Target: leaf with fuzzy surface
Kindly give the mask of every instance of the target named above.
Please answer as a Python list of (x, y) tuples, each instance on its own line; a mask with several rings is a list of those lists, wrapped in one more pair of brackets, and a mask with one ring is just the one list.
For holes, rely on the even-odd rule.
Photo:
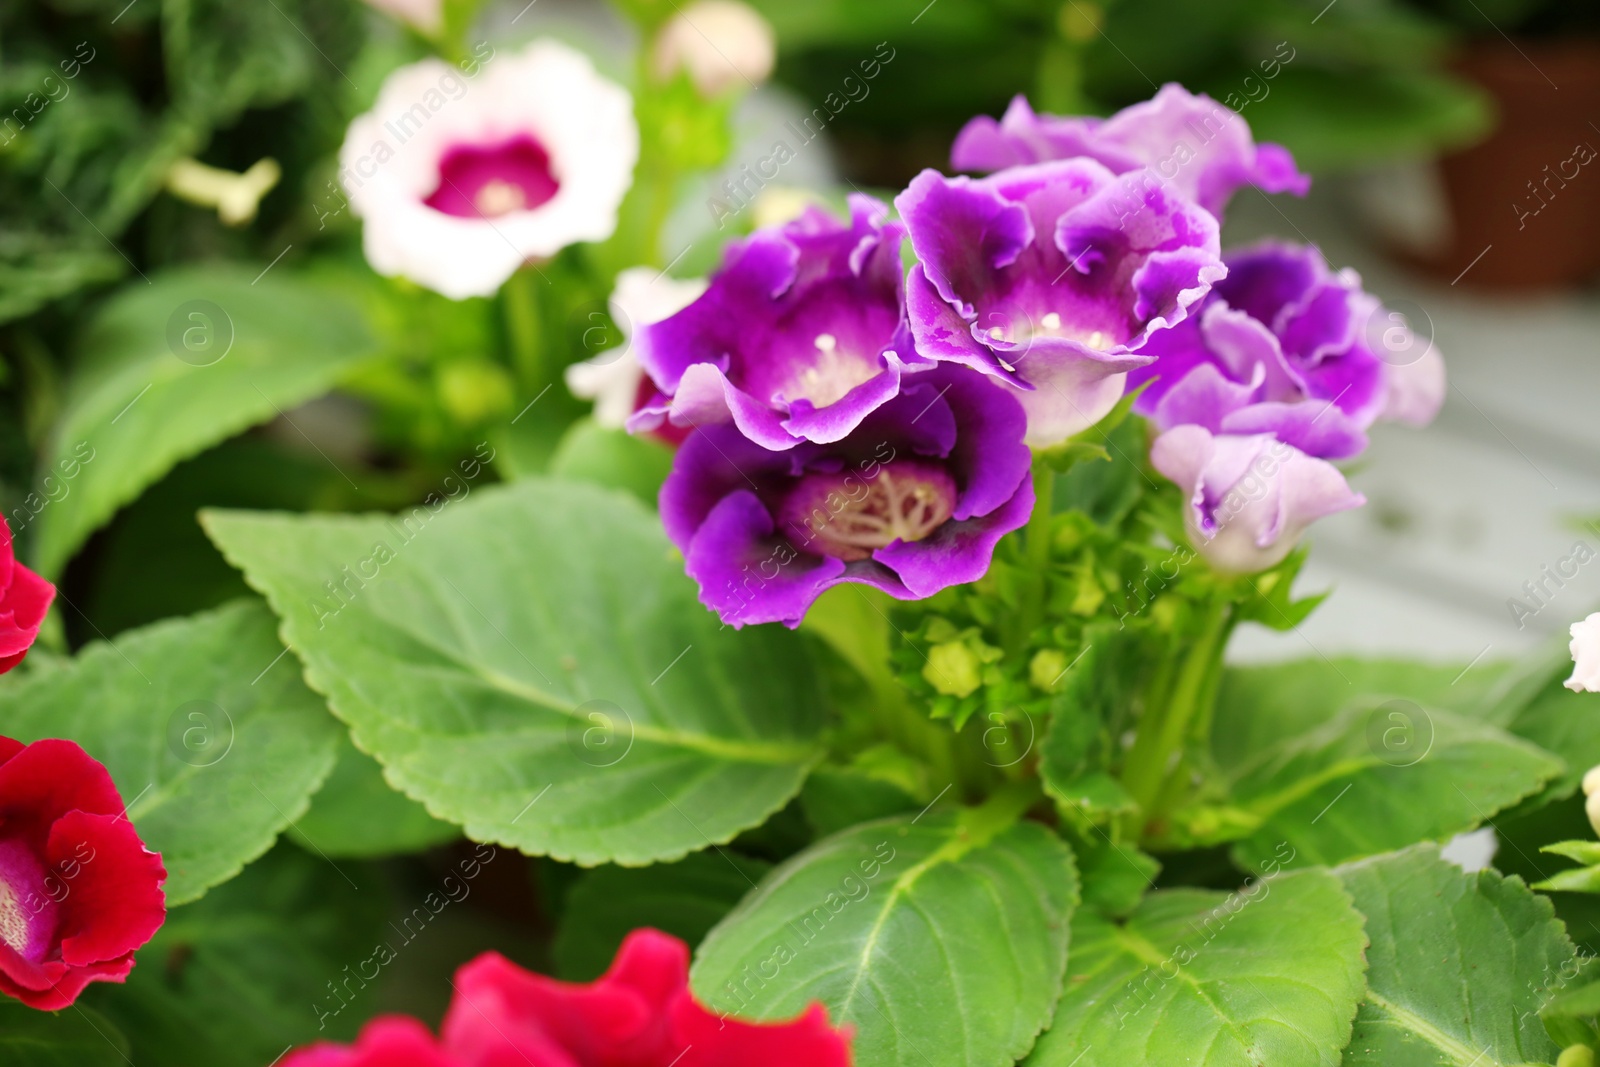
[(307, 678), (352, 730), (354, 744), (384, 765), (386, 780), (471, 837), (575, 862), (636, 865), (676, 858), (760, 824), (795, 795), (819, 753), (824, 701), (801, 637), (778, 627), (727, 630), (702, 606), (652, 513), (620, 492), (536, 477), (398, 518), (208, 512), (202, 518), (213, 540), (281, 615), (283, 634), (307, 663)]
[(0, 732), (24, 741), (56, 736), (73, 740), (106, 765), (128, 806), (127, 814), (149, 847), (161, 853), (169, 876), (165, 887), (169, 905), (182, 904), (237, 874), (302, 813), (332, 768), (340, 730), (323, 703), (301, 680), (298, 663), (275, 638), (275, 620), (260, 602), (251, 600), (119, 635), (114, 644), (93, 643), (65, 667), (0, 683)]

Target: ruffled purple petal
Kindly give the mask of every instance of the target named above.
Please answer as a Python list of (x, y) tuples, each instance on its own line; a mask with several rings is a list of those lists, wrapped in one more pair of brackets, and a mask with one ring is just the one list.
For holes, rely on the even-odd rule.
[(1033, 228), (1025, 208), (1007, 200), (988, 184), (961, 177), (950, 179), (929, 168), (918, 175), (894, 201), (909, 230), (912, 244), (924, 273), (942, 299), (955, 307), (959, 315), (970, 321), (976, 313), (971, 299), (986, 291), (995, 270), (1010, 265), (1033, 239)]
[(771, 513), (752, 491), (738, 490), (719, 501), (695, 533), (686, 554), (686, 572), (700, 585), (702, 602), (736, 629), (750, 623), (782, 622), (794, 628), (817, 597), (846, 572), (846, 563), (834, 558), (797, 552), (786, 538), (776, 534)]

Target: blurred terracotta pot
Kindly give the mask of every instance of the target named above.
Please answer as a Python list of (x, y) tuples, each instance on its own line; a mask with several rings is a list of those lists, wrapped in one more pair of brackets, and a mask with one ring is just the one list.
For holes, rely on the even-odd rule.
[(1600, 118), (1600, 39), (1578, 38), (1556, 41), (1480, 40), (1463, 56), (1457, 70), (1493, 95), (1499, 112), (1495, 130), (1486, 141), (1442, 158), (1440, 168), (1451, 218), (1450, 235), (1441, 248), (1424, 257), (1409, 257), (1433, 274), (1479, 289), (1526, 290), (1558, 288), (1581, 282), (1600, 271), (1600, 130), (1592, 121)]

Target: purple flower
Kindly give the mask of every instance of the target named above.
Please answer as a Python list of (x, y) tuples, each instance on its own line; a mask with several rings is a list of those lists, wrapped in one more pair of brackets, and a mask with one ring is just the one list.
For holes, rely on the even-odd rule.
[(1365, 498), (1351, 490), (1339, 470), (1325, 460), (1314, 458), (1268, 434), (1216, 435), (1199, 425), (1182, 425), (1164, 432), (1152, 445), (1151, 460), (1157, 470), (1182, 488), (1187, 498), (1184, 514), (1185, 527), (1194, 546), (1218, 572), (1247, 575), (1274, 566), (1289, 554), (1308, 525), (1321, 517), (1364, 504)]
[(1186, 424), (1200, 425), (1214, 433), (1270, 433), (1307, 454), (1327, 458), (1345, 458), (1362, 452), (1367, 442), (1365, 431), (1389, 405), (1391, 369), (1368, 341), (1375, 328), (1395, 329), (1378, 317), (1380, 302), (1362, 290), (1355, 271), (1331, 272), (1317, 248), (1268, 243), (1224, 256), (1229, 275), (1215, 285), (1199, 309), (1182, 323), (1151, 338), (1144, 351), (1158, 358), (1129, 375), (1128, 387), (1147, 385), (1134, 407), (1163, 430)]
[(1025, 524), (1033, 504), (1029, 449), (1022, 443), (1023, 414), (1009, 392), (960, 367), (938, 367), (907, 376), (900, 392), (867, 414), (845, 439), (829, 443), (802, 442), (783, 451), (766, 450), (728, 423), (703, 427), (683, 442), (659, 499), (666, 532), (685, 555), (687, 573), (699, 583), (702, 602), (733, 626), (778, 620), (794, 628), (820, 593), (841, 581), (871, 584), (900, 599), (918, 599), (985, 574), (1000, 536)]
[(1153, 332), (1183, 320), (1187, 311), (1223, 274), (1216, 219), (1190, 200), (1131, 174), (1118, 177), (1093, 160), (1076, 159), (1013, 168), (983, 179), (949, 178), (927, 169), (896, 200), (920, 262), (909, 273), (906, 296), (910, 327), (919, 356), (965, 364), (1013, 386), (1027, 414), (1029, 444), (1051, 444), (1096, 423), (1121, 397), (1126, 373), (1151, 361), (1141, 350)]
[(1303, 196), (1309, 187), (1309, 177), (1298, 171), (1289, 152), (1280, 145), (1254, 142), (1247, 123), (1234, 111), (1207, 96), (1192, 94), (1176, 83), (1168, 83), (1152, 99), (1129, 107), (1106, 119), (1036, 115), (1023, 96), (1016, 96), (1000, 121), (982, 115), (969, 121), (954, 141), (951, 164), (957, 170), (989, 172), (1013, 166), (1077, 157), (1093, 158), (1118, 174), (1149, 168), (1149, 180), (1167, 183), (1218, 216), (1237, 188), (1250, 183), (1269, 193), (1288, 191)]
[(760, 231), (731, 246), (705, 294), (676, 315), (641, 329), (635, 343), (639, 361), (661, 392), (629, 418), (629, 431), (656, 429), (666, 420), (680, 427), (706, 427), (731, 420), (747, 438), (769, 449), (789, 449), (801, 441), (836, 442), (850, 434), (866, 415), (899, 393), (903, 367), (918, 363), (904, 325), (903, 272), (899, 251), (904, 227), (885, 221), (889, 209), (871, 197), (851, 196), (851, 221), (845, 225), (814, 208), (790, 223)]

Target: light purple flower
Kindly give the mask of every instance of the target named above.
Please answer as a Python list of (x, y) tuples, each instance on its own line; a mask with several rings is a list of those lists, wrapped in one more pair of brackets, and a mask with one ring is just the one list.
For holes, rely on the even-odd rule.
[(1269, 432), (1307, 454), (1325, 458), (1347, 458), (1366, 448), (1366, 430), (1390, 406), (1392, 368), (1376, 353), (1370, 340), (1375, 327), (1395, 328), (1382, 318), (1380, 302), (1362, 290), (1359, 275), (1347, 269), (1334, 274), (1316, 248), (1269, 243), (1225, 255), (1229, 275), (1215, 285), (1201, 306), (1182, 323), (1151, 338), (1144, 351), (1158, 358), (1128, 375), (1128, 388), (1146, 385), (1134, 407), (1163, 430), (1186, 424), (1200, 425), (1214, 433), (1247, 434)]
[(918, 259), (907, 280), (906, 305), (918, 356), (968, 365), (1015, 388), (1029, 419), (1027, 442), (1038, 446), (1057, 442), (1096, 423), (1121, 397), (1126, 373), (1151, 361), (1141, 351), (1153, 332), (1178, 322), (1226, 271), (1219, 256), (1217, 220), (1191, 200), (1131, 174), (1118, 177), (1093, 160), (1076, 159), (1013, 168), (983, 179), (949, 178), (925, 169), (896, 200)]
[(1297, 169), (1289, 152), (1279, 144), (1254, 142), (1247, 123), (1233, 110), (1202, 94), (1192, 94), (1176, 83), (1166, 84), (1153, 99), (1130, 106), (1106, 119), (1037, 115), (1022, 95), (1015, 97), (1000, 121), (982, 115), (969, 121), (952, 144), (952, 166), (959, 170), (990, 172), (1013, 166), (1077, 157), (1090, 157), (1119, 174), (1148, 168), (1148, 180), (1166, 183), (1219, 216), (1236, 189), (1250, 183), (1269, 193), (1287, 191), (1304, 196), (1311, 180)]
[(1181, 425), (1162, 434), (1152, 445), (1151, 464), (1185, 492), (1184, 522), (1192, 544), (1216, 570), (1231, 574), (1252, 574), (1278, 564), (1290, 553), (1307, 527), (1319, 518), (1366, 503), (1364, 497), (1350, 489), (1339, 469), (1267, 434), (1215, 435), (1200, 425)]
[(866, 415), (899, 393), (903, 368), (925, 362), (914, 355), (904, 322), (903, 273), (899, 251), (905, 228), (886, 221), (888, 206), (867, 196), (851, 196), (851, 221), (845, 225), (814, 207), (792, 222), (760, 231), (731, 246), (705, 294), (676, 315), (641, 329), (634, 345), (640, 363), (661, 392), (629, 419), (629, 431), (656, 429), (666, 420), (679, 427), (706, 427), (731, 420), (746, 437), (767, 449), (786, 450), (801, 441), (834, 442), (849, 436)]
[(659, 500), (665, 531), (685, 555), (687, 573), (699, 583), (702, 602), (733, 626), (779, 620), (794, 628), (821, 592), (842, 581), (870, 584), (900, 599), (921, 599), (952, 585), (976, 580), (987, 571), (998, 539), (1027, 522), (1033, 502), (1029, 449), (1022, 443), (1023, 415), (1009, 392), (965, 368), (942, 366), (908, 376), (901, 391), (866, 415), (846, 438), (830, 443), (802, 442), (782, 451), (766, 450), (726, 422), (693, 432), (679, 449)]

